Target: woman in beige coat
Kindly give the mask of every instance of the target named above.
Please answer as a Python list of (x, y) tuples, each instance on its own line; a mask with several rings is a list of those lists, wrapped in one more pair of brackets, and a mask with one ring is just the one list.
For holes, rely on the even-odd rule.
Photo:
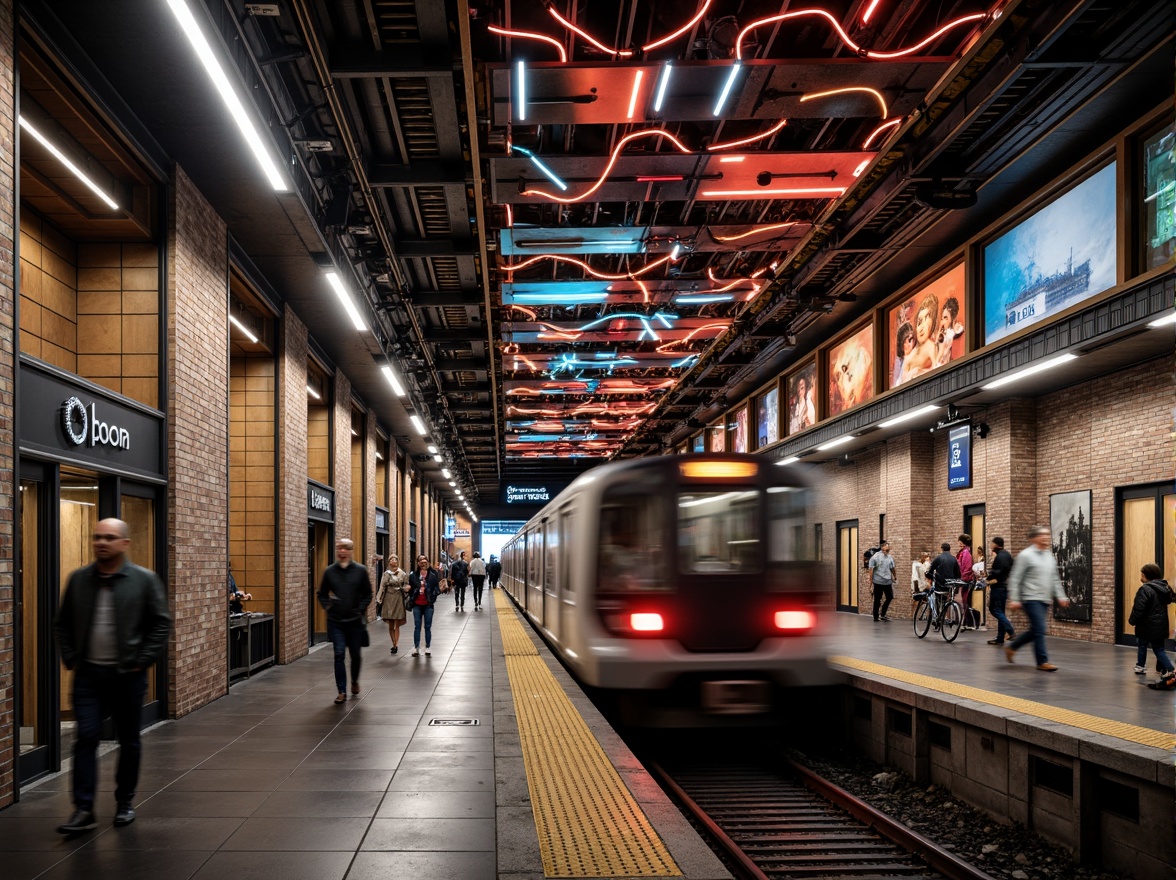
[(400, 568), (397, 555), (390, 555), (389, 564), (382, 577), (376, 596), (376, 602), (383, 620), (387, 622), (392, 645), (390, 653), (397, 654), (400, 628), (406, 619), (406, 609), (404, 599), (408, 589), (408, 573)]

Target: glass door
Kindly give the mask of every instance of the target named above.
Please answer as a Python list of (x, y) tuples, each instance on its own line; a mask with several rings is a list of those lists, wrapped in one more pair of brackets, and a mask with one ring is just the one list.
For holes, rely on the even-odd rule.
[[(991, 554), (987, 544), (985, 529), (985, 504), (965, 506), (964, 511), (964, 522), (963, 531), (972, 536), (972, 553), (974, 560), (979, 552), (983, 552), (986, 568), (991, 562)], [(981, 626), (986, 625), (987, 588), (986, 581), (980, 578), (971, 592), (969, 605), (974, 613), (973, 620), (979, 621)]]
[[(1140, 570), (1144, 564), (1153, 563), (1159, 565), (1168, 584), (1176, 583), (1176, 495), (1170, 482), (1158, 485), (1119, 490), (1117, 516), (1117, 588), (1116, 643), (1131, 646), (1136, 644), (1134, 629), (1128, 622), (1136, 593), (1140, 585)], [(1170, 635), (1176, 622), (1176, 605), (1168, 605)]]
[[(62, 468), (59, 475), (58, 514), (58, 568), (55, 579), (58, 586), (56, 611), (70, 574), (77, 569), (86, 566), (93, 560), (92, 553), (93, 534), (99, 519), (99, 481), (97, 473), (71, 468)], [(73, 673), (62, 665), (60, 669), (60, 688), (58, 696), (60, 712), (61, 755), (71, 755), (76, 732), (72, 701)]]
[(57, 708), (58, 670), (52, 627), (56, 606), (54, 600), (55, 578), (50, 576), (56, 569), (54, 547), (47, 537), (52, 534), (53, 512), (48, 500), (54, 489), (46, 483), (44, 469), (23, 464), (21, 471), (31, 476), (21, 480), (18, 499), (21, 530), (17, 598), (17, 645), (20, 675), (17, 714), (18, 779), (23, 783), (53, 770), (58, 766)]
[[(141, 486), (120, 481), (119, 518), (127, 522), (132, 540), (128, 557), (136, 564), (158, 573), (158, 537), (156, 511), (156, 488), (148, 486)], [(147, 692), (144, 703), (143, 716), (144, 721), (163, 719), (165, 713), (161, 694), (166, 691), (161, 682), (166, 675), (166, 666), (162, 658), (147, 671)]]
[(858, 537), (859, 525), (857, 520), (837, 522), (838, 546), (837, 568), (838, 588), (838, 610), (858, 612), (859, 571), (860, 566), (858, 547)]

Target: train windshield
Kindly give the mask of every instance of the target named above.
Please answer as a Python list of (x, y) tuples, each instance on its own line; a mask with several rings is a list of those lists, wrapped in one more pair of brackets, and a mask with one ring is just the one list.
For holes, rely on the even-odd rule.
[(814, 529), (809, 524), (809, 518), (813, 512), (813, 503), (810, 490), (800, 487), (774, 486), (767, 489), (768, 505), (768, 559), (770, 563), (809, 562), (817, 560)]
[(679, 568), (684, 572), (720, 574), (757, 572), (762, 569), (760, 500), (762, 494), (756, 490), (697, 491), (682, 491), (678, 497)]
[(673, 588), (667, 573), (667, 549), (665, 545), (666, 501), (658, 492), (657, 484), (639, 480), (627, 485), (609, 489), (604, 495), (600, 512), (600, 538), (598, 564), (598, 579), (602, 590), (641, 590), (664, 591)]

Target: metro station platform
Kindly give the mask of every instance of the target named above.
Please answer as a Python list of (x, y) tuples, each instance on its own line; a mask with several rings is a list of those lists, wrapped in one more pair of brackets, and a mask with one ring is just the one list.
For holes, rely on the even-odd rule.
[(546, 876), (730, 878), (727, 871), (498, 591), (487, 591), (484, 611), (455, 613), (449, 596), (441, 596), (435, 612), (432, 655), (413, 658), (411, 625), (402, 630), (399, 654), (391, 656), (385, 624), (372, 623), (360, 679), (362, 692), (337, 706), (329, 644), (288, 666), (276, 667), (235, 685), (227, 696), (177, 721), (163, 723), (145, 733), (136, 822), (127, 828), (112, 828), (115, 745), (100, 758), (97, 831), (67, 840), (54, 830), (71, 813), (69, 770), (23, 789), (20, 802), (0, 812), (0, 873), (7, 880), (64, 878), (290, 880), (491, 880), (532, 880)]

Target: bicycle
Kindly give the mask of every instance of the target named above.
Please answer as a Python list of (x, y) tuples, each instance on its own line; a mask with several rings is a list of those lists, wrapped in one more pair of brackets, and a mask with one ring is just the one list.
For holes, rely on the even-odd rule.
[[(942, 587), (936, 586), (928, 591), (913, 619), (914, 632), (918, 638), (923, 639), (934, 625), (938, 629), (945, 642), (953, 642), (958, 635), (963, 621), (963, 612), (956, 598), (964, 582), (960, 580), (948, 580)], [(944, 601), (936, 602), (936, 596), (943, 597)]]

